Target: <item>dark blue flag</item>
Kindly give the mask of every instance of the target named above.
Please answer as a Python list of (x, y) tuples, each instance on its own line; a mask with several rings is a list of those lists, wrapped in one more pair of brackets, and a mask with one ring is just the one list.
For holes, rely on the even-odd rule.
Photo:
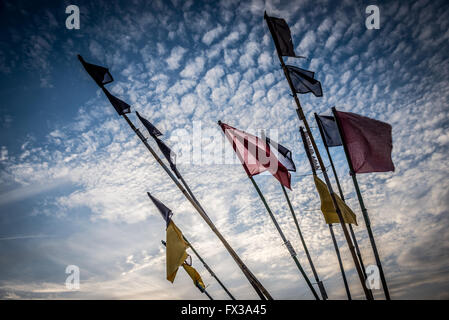
[(110, 93), (109, 92), (106, 88), (102, 87), (102, 89), (106, 95), (108, 99), (114, 108), (115, 108), (119, 115), (122, 115), (126, 113), (130, 113), (131, 109), (130, 111), (131, 107), (128, 104), (114, 96)]
[(323, 95), (322, 91), (321, 84), (318, 80), (314, 79), (314, 72), (302, 69), (291, 65), (286, 65), (296, 93), (303, 94), (311, 92), (317, 97), (321, 97)]
[(151, 136), (154, 138), (158, 137), (163, 135), (155, 126), (146, 119), (140, 116), (140, 115), (136, 110), (136, 115), (137, 115), (139, 119), (146, 128)]
[(148, 195), (160, 212), (166, 223), (168, 227), (170, 221), (173, 214), (171, 210), (164, 205), (164, 204), (154, 197), (148, 192), (147, 193)]
[(317, 122), (323, 131), (324, 143), (329, 147), (341, 146), (342, 144), (341, 138), (338, 129), (335, 119), (333, 116), (317, 116)]
[(268, 16), (265, 11), (264, 15), (264, 19), (266, 19), (269, 29), (275, 44), (277, 50), (280, 55), (285, 56), (296, 57), (293, 46), (290, 29), (288, 25), (284, 19), (272, 17)]

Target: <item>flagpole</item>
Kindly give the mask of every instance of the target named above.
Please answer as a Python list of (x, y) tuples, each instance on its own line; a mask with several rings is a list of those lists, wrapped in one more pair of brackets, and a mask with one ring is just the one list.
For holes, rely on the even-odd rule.
[[(328, 224), (329, 229), (332, 240), (337, 257), (341, 273), (345, 288), (348, 299), (348, 300), (352, 300), (351, 295), (346, 276), (337, 241), (336, 240), (332, 224)], [(306, 154), (310, 164), (313, 176), (317, 176), (317, 174), (311, 154), (308, 146), (306, 136), (301, 126), (300, 129), (301, 136)]]
[[(327, 153), (336, 182), (338, 190), (339, 190), (340, 197), (345, 203), (345, 198), (339, 180), (329, 149), (324, 136), (324, 132), (319, 119), (317, 113), (314, 113), (315, 117), (324, 146)], [(353, 229), (352, 224), (349, 224), (349, 228), (355, 247), (359, 260), (365, 279), (367, 278), (366, 272), (361, 253), (359, 247), (358, 242)]]
[(225, 239), (218, 230), (202, 208), (193, 200), (184, 187), (183, 187), (170, 170), (163, 162), (157, 154), (148, 143), (147, 140), (139, 130), (134, 125), (126, 115), (127, 114), (122, 114), (123, 117), (132, 129), (141, 140), (156, 160), (170, 177), (186, 198), (193, 206), (208, 225), (217, 236), (240, 268), (258, 295), (263, 300), (272, 300), (271, 296), (268, 292), (247, 267)]
[[(318, 149), (306, 118), (303, 112), (299, 99), (295, 90), (291, 79), (278, 47), (276, 46), (276, 50), (283, 70), (289, 85), (297, 107), (296, 112), (300, 121), (302, 121), (304, 125), (320, 165), (327, 186), (335, 209), (341, 223), (340, 223), (352, 257), (363, 289), (366, 297), (369, 300), (371, 300), (368, 290), (366, 286), (364, 277), (349, 234), (339, 207), (336, 201), (335, 195), (324, 165)], [(273, 28), (268, 18), (266, 21), (272, 35)]]
[(215, 278), (220, 285), (229, 296), (232, 300), (236, 300), (234, 297), (228, 290), (224, 285), (219, 279), (216, 275), (206, 263), (198, 253), (189, 241), (183, 236), (184, 239), (192, 250), (196, 256), (201, 262), (205, 268), (210, 274), (211, 276)]
[[(206, 289), (201, 287), (198, 283), (195, 283), (195, 285), (199, 290), (201, 293), (205, 293), (207, 297), (211, 300), (214, 300), (206, 290)], [(161, 239), (161, 243), (166, 247), (166, 242), (162, 240)], [(183, 237), (186, 242), (189, 242), (184, 238), (186, 237)]]
[(284, 186), (281, 182), (280, 184), (281, 186), (289, 207), (296, 226), (302, 244), (308, 260), (318, 286), (323, 300), (327, 300), (328, 298), (327, 293), (324, 286), (322, 281), (320, 280), (312, 260), (304, 239), (298, 222), (292, 205), (288, 195)]
[(368, 233), (370, 241), (372, 247), (376, 262), (378, 268), (386, 300), (391, 300), (380, 258), (378, 252), (373, 233), (371, 227), (370, 218), (369, 220), (368, 212), (365, 206), (353, 166), (345, 139), (344, 133), (342, 129), (340, 120), (337, 114), (337, 111), (335, 107), (332, 107), (332, 110), (342, 142), (345, 153), (353, 182), (361, 209), (363, 214), (364, 220)]
[(275, 218), (264, 197), (255, 181), (252, 176), (248, 176), (260, 197), (274, 224), (284, 243), (289, 251), (291, 256), (305, 280), (316, 300), (320, 300), (320, 299), (312, 285), (310, 281), (305, 273), (296, 256), (296, 253), (290, 243), (286, 238)]

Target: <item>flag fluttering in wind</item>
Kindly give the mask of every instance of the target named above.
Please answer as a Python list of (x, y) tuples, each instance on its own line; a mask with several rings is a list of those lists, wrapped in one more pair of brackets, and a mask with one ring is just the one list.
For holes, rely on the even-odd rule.
[(296, 55), (294, 51), (293, 44), (289, 27), (285, 20), (280, 18), (270, 17), (265, 12), (263, 17), (267, 20), (269, 28), (275, 43), (275, 45), (279, 53), (283, 56), (287, 56), (296, 57)]
[(78, 58), (82, 64), (85, 69), (88, 73), (100, 87), (108, 83), (113, 82), (113, 80), (112, 76), (107, 68), (85, 62), (81, 55), (78, 55)]
[(130, 113), (131, 111), (131, 107), (125, 102), (116, 97), (110, 93), (109, 92), (106, 88), (102, 87), (102, 89), (106, 95), (108, 99), (119, 115), (122, 115), (126, 113)]
[(390, 124), (349, 112), (335, 111), (342, 131), (342, 137), (349, 153), (354, 172), (355, 173), (386, 172), (395, 170), (391, 157), (392, 147), (392, 128)]
[(317, 116), (318, 122), (317, 120), (318, 124), (322, 129), (323, 135), (323, 142), (327, 145), (325, 146), (330, 147), (341, 146), (342, 144), (341, 138), (339, 133), (338, 130), (337, 124), (334, 117), (332, 116)]
[(205, 285), (201, 277), (195, 268), (194, 268), (190, 265), (184, 262), (182, 265), (182, 266), (192, 279), (194, 284), (202, 291), (204, 291), (205, 287)]
[(219, 123), (225, 135), (232, 145), (247, 174), (251, 177), (268, 170), (281, 184), (290, 189), (291, 180), (291, 176), (288, 170), (279, 160), (271, 150), (265, 139), (261, 139), (255, 136), (242, 131), (221, 122)]
[[(321, 203), (321, 210), (324, 216), (325, 220), (327, 224), (340, 223), (339, 218), (333, 204), (331, 196), (325, 183), (314, 174), (314, 181), (320, 197)], [(357, 225), (356, 216), (354, 213), (338, 195), (335, 196), (338, 206), (341, 211), (345, 223), (349, 223)]]
[(173, 214), (171, 210), (167, 207), (160, 201), (156, 198), (152, 196), (148, 191), (147, 193), (149, 197), (160, 212), (163, 218), (166, 222), (166, 226), (168, 227), (170, 221)]
[(139, 119), (148, 131), (150, 135), (154, 138), (163, 135), (153, 124), (146, 119), (140, 116), (140, 115), (136, 110), (136, 115), (137, 115)]
[(289, 65), (285, 65), (289, 73), (290, 78), (293, 84), (294, 88), (297, 93), (303, 94), (311, 92), (317, 97), (321, 97), (323, 96), (321, 84), (318, 80), (314, 79), (314, 72), (303, 69)]
[(176, 155), (162, 140), (157, 137), (162, 135), (162, 134), (157, 128), (146, 119), (141, 116), (137, 111), (136, 113), (138, 117), (142, 123), (146, 128), (157, 144), (162, 153), (169, 163), (172, 170), (179, 179), (181, 177), (180, 176), (178, 171), (176, 167)]
[(166, 230), (166, 241), (167, 245), (166, 256), (166, 270), (167, 280), (173, 283), (178, 269), (184, 262), (187, 258), (188, 254), (186, 252), (187, 247), (188, 249), (188, 244), (183, 238), (182, 232), (179, 229), (174, 223), (173, 221), (170, 221), (168, 226)]
[(148, 195), (153, 202), (156, 206), (167, 223), (166, 234), (166, 276), (169, 281), (173, 283), (178, 269), (184, 263), (188, 256), (186, 250), (189, 246), (187, 242), (185, 241), (181, 231), (179, 229), (174, 223), (171, 219), (172, 211), (164, 205), (164, 204), (147, 192)]

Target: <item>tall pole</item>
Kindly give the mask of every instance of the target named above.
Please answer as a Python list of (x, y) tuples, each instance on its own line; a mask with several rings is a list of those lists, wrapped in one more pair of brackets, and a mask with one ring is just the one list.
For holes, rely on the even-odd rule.
[(281, 186), (289, 207), (296, 226), (299, 236), (305, 252), (311, 268), (315, 279), (319, 288), (323, 301), (328, 299), (327, 293), (324, 286), (322, 281), (320, 280), (312, 260), (304, 239), (296, 216), (292, 205), (288, 195), (284, 186), (281, 182), (280, 184)]
[(211, 276), (215, 278), (220, 285), (229, 296), (232, 300), (235, 300), (234, 296), (232, 295), (220, 280), (216, 275), (206, 263), (198, 253), (189, 241), (183, 236), (184, 239), (192, 250), (196, 256), (202, 263), (206, 270), (209, 272)]
[[(333, 243), (340, 269), (345, 288), (348, 299), (348, 300), (352, 300), (344, 268), (339, 249), (335, 236), (333, 229), (333, 225), (332, 224), (328, 224), (329, 229), (330, 233)], [(317, 174), (311, 152), (310, 152), (308, 144), (307, 139), (303, 130), (301, 126), (300, 128), (300, 132), (303, 143), (307, 158), (308, 158), (314, 178)]]
[(271, 296), (268, 292), (247, 267), (218, 230), (202, 208), (198, 204), (188, 193), (184, 187), (180, 183), (167, 166), (163, 162), (157, 154), (148, 143), (146, 138), (142, 134), (134, 125), (124, 113), (122, 115), (132, 129), (141, 140), (156, 160), (170, 177), (186, 198), (192, 205), (220, 240), (244, 274), (256, 292), (262, 300), (272, 300)]
[[(203, 288), (198, 284), (200, 283), (195, 283), (195, 286), (199, 289), (201, 293), (205, 293), (207, 297), (211, 300), (214, 300), (211, 295), (207, 292), (205, 288)], [(161, 239), (161, 243), (165, 246), (166, 246), (166, 242), (162, 240)], [(185, 238), (183, 239), (187, 241)]]
[[(338, 190), (339, 190), (340, 197), (345, 203), (345, 198), (339, 180), (329, 149), (324, 136), (324, 131), (322, 127), (317, 113), (314, 113), (315, 118), (317, 123), (322, 140), (330, 162), (333, 174), (335, 178)], [(349, 224), (349, 228), (355, 247), (359, 260), (365, 279), (367, 278), (366, 272), (362, 257), (356, 237), (353, 229), (352, 224)]]
[(305, 280), (316, 300), (320, 300), (320, 299), (315, 290), (312, 284), (305, 273), (296, 256), (296, 253), (293, 248), (290, 242), (286, 238), (275, 218), (264, 197), (255, 181), (252, 176), (248, 176), (256, 190), (262, 201), (274, 224), (284, 243), (289, 251), (290, 254), (298, 268)]
[(369, 220), (368, 212), (365, 206), (358, 183), (351, 159), (349, 153), (344, 133), (342, 129), (341, 123), (339, 118), (335, 107), (333, 107), (332, 110), (342, 142), (347, 160), (353, 182), (361, 209), (363, 214), (364, 220), (368, 233), (370, 241), (372, 247), (376, 262), (378, 268), (386, 300), (391, 300), (380, 258), (378, 252), (373, 233), (371, 227), (370, 218)]
[[(281, 65), (291, 90), (293, 96), (296, 103), (296, 112), (300, 121), (302, 121), (304, 125), (318, 160), (324, 176), (326, 184), (330, 193), (333, 205), (339, 218), (342, 229), (355, 265), (358, 276), (367, 299), (371, 300), (369, 292), (366, 286), (364, 276), (357, 258), (354, 247), (351, 240), (349, 233), (346, 226), (341, 212), (336, 201), (335, 195), (331, 184), (325, 167), (314, 139), (306, 118), (304, 114), (298, 97), (289, 74), (286, 66), (283, 60), (282, 56), (278, 47), (276, 46), (278, 57), (281, 63)], [(273, 27), (270, 22), (268, 17), (266, 17), (267, 23), (272, 35), (273, 33)]]

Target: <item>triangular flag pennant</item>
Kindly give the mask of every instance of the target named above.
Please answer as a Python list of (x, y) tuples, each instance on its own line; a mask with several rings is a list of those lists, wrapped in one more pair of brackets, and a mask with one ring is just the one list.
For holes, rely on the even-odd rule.
[(107, 68), (85, 62), (81, 55), (78, 55), (78, 58), (87, 72), (94, 80), (97, 84), (97, 85), (101, 87), (106, 84), (112, 82), (113, 82), (113, 80), (112, 76)]
[[(321, 210), (324, 216), (325, 220), (327, 224), (340, 223), (339, 218), (333, 204), (331, 196), (325, 183), (314, 174), (314, 181), (320, 197), (321, 203)], [(353, 212), (341, 199), (338, 195), (335, 195), (336, 200), (339, 208), (340, 209), (345, 223), (349, 223), (357, 225), (356, 216)]]
[(157, 136), (162, 136), (162, 133), (151, 123), (146, 119), (140, 116), (140, 115), (136, 110), (136, 115), (137, 115), (139, 119), (146, 128), (151, 136), (154, 138), (159, 137)]
[(287, 169), (279, 160), (271, 150), (265, 139), (261, 139), (255, 136), (242, 131), (221, 122), (218, 122), (220, 126), (233, 147), (233, 148), (246, 171), (249, 176), (253, 176), (263, 172), (268, 171), (286, 187), (291, 189), (291, 176)]
[(147, 193), (149, 197), (157, 208), (166, 222), (166, 226), (168, 227), (168, 225), (171, 220), (172, 215), (173, 215), (172, 211), (168, 208), (160, 201), (156, 198), (152, 196), (148, 191)]
[(174, 172), (178, 179), (180, 179), (180, 175), (177, 169), (176, 164), (176, 153), (175, 153), (161, 140), (157, 137), (162, 135), (162, 133), (153, 125), (146, 119), (141, 116), (137, 111), (136, 113), (138, 117), (142, 123), (146, 128), (157, 144), (162, 153), (169, 163), (172, 170)]
[(106, 95), (108, 99), (114, 108), (115, 108), (119, 115), (122, 115), (126, 113), (130, 113), (131, 112), (131, 108), (128, 104), (114, 96), (110, 93), (109, 92), (106, 88), (102, 87), (102, 89)]
[(393, 146), (392, 141), (392, 127), (387, 123), (349, 112), (335, 111), (341, 126), (342, 133), (342, 137), (347, 147), (352, 164), (355, 173), (360, 173), (383, 172), (394, 171), (395, 169), (391, 156)]

